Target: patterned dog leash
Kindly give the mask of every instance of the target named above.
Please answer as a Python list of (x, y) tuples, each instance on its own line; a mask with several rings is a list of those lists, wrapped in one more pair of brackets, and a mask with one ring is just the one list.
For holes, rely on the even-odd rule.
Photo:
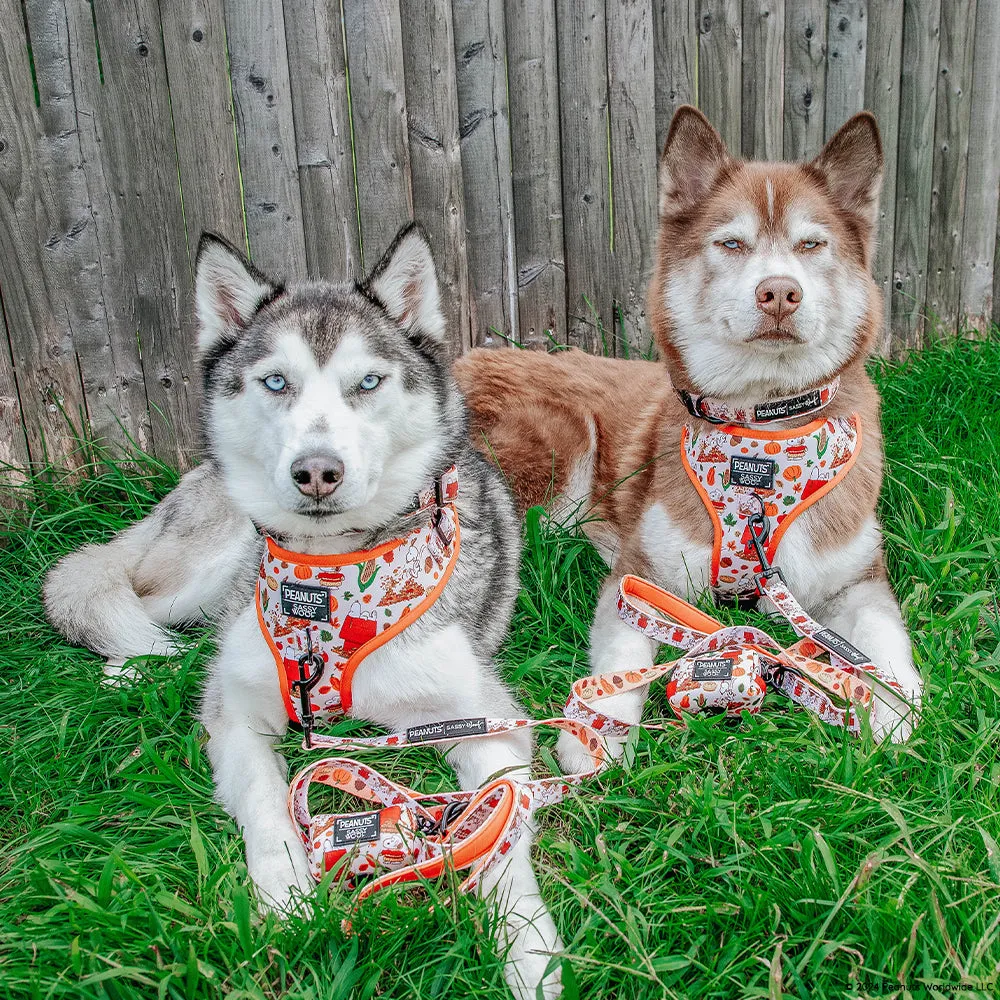
[[(341, 750), (398, 749), (482, 738), (539, 726), (555, 727), (576, 737), (589, 755), (593, 768), (576, 774), (529, 780), (500, 776), (478, 789), (424, 794), (392, 781), (369, 766), (351, 758), (325, 758), (305, 767), (292, 780), (289, 792), (289, 812), (304, 844), (313, 876), (319, 880), (326, 872), (339, 868), (348, 879), (373, 877), (360, 891), (356, 903), (391, 885), (438, 877), (448, 870), (469, 871), (459, 888), (469, 892), (518, 842), (523, 826), (535, 809), (559, 802), (570, 789), (606, 766), (603, 739), (585, 723), (563, 717), (544, 720), (462, 719), (428, 724), (380, 737), (361, 738), (312, 735), (312, 748)], [(353, 795), (373, 807), (367, 812), (312, 815), (308, 796), (315, 783)]]
[[(777, 569), (766, 565), (758, 580), (760, 594), (768, 598), (801, 638), (786, 648), (761, 629), (745, 625), (728, 627), (676, 596), (637, 576), (624, 576), (619, 587), (618, 614), (623, 621), (656, 641), (684, 651), (682, 658), (665, 664), (586, 677), (574, 683), (564, 714), (581, 720), (603, 735), (626, 736), (631, 725), (607, 715), (600, 707), (603, 699), (644, 687), (660, 677), (668, 677), (667, 698), (676, 717), (650, 729), (684, 725), (684, 714), (720, 709), (730, 715), (759, 712), (769, 683), (828, 724), (839, 726), (856, 735), (862, 730), (857, 705), (870, 710), (877, 686), (906, 701), (899, 684), (841, 636), (813, 620), (792, 595)], [(825, 652), (829, 663), (816, 659)]]

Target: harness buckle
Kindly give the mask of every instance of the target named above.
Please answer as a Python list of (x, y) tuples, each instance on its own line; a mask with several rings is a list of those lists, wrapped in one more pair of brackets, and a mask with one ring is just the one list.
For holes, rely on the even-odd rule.
[[(300, 697), (300, 717), (306, 748), (312, 748), (311, 737), (315, 720), (311, 705), (309, 694), (311, 690), (322, 678), (324, 663), (321, 654), (313, 649), (310, 629), (306, 631), (306, 651), (298, 659), (299, 677), (291, 681), (291, 686)], [(307, 669), (307, 665), (312, 668), (311, 673)]]

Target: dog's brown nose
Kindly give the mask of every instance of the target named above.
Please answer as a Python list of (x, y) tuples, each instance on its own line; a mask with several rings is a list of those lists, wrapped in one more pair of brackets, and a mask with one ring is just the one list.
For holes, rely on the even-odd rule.
[(782, 319), (796, 311), (802, 299), (802, 290), (800, 284), (793, 278), (786, 276), (774, 276), (761, 281), (756, 288), (757, 307), (766, 314), (773, 317), (780, 323)]
[(296, 460), (290, 467), (291, 476), (301, 493), (319, 500), (332, 494), (342, 482), (344, 474), (344, 462), (332, 453), (316, 453)]

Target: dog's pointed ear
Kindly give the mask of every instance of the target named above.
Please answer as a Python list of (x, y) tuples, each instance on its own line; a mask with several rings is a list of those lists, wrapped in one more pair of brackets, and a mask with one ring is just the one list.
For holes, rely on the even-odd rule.
[(195, 293), (198, 333), (197, 348), (203, 355), (223, 341), (234, 341), (264, 303), (271, 301), (281, 292), (281, 287), (265, 278), (243, 255), (224, 239), (207, 231), (201, 237), (196, 258)]
[(693, 106), (684, 105), (675, 112), (659, 162), (659, 211), (661, 216), (669, 216), (696, 205), (704, 199), (731, 158), (719, 133), (702, 113)]
[(436, 270), (430, 246), (424, 230), (415, 222), (402, 228), (380, 262), (375, 267), (362, 287), (363, 293), (377, 300), (400, 326), (438, 341), (444, 340), (446, 328)]
[(826, 144), (812, 165), (821, 172), (836, 204), (855, 214), (874, 227), (878, 219), (878, 210), (884, 163), (883, 151), (876, 119), (870, 112), (861, 112), (849, 119)]

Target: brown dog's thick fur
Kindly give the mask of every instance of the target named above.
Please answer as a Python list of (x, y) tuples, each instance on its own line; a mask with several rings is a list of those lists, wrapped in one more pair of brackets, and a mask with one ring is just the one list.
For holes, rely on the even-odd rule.
[[(745, 407), (805, 392), (840, 375), (840, 390), (822, 412), (828, 418), (855, 416), (862, 432), (857, 461), (837, 487), (799, 516), (784, 535), (778, 559), (795, 594), (895, 674), (915, 703), (921, 690), (897, 606), (885, 580), (875, 509), (883, 473), (878, 395), (863, 366), (880, 333), (881, 297), (870, 273), (882, 162), (877, 126), (871, 114), (856, 115), (832, 138), (817, 159), (807, 164), (750, 163), (732, 158), (708, 120), (693, 108), (682, 108), (673, 121), (660, 164), (659, 225), (647, 314), (662, 362), (621, 361), (589, 356), (577, 350), (548, 355), (519, 351), (474, 351), (457, 362), (454, 371), (471, 409), (473, 440), (502, 468), (523, 508), (538, 503), (579, 506), (582, 525), (613, 565), (591, 632), (593, 670), (650, 663), (651, 653), (615, 619), (612, 600), (621, 574), (634, 572), (690, 597), (707, 588), (713, 524), (680, 459), (682, 427), (697, 422), (678, 398), (678, 390), (715, 397), (732, 407)], [(774, 311), (763, 291), (771, 281), (791, 281), (799, 299)], [(899, 723), (904, 709), (883, 710), (879, 735), (905, 736), (910, 723)], [(778, 428), (802, 427), (810, 416), (779, 422)]]

